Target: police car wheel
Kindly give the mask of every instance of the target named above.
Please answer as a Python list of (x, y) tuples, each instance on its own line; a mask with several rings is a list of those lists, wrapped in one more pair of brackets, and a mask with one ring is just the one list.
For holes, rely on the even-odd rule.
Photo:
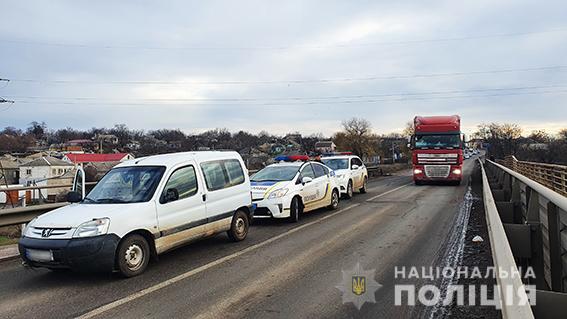
[(144, 237), (140, 235), (134, 234), (125, 238), (120, 244), (117, 251), (117, 262), (118, 270), (123, 277), (131, 277), (136, 276), (144, 272), (150, 260), (150, 250), (149, 245)]
[(249, 219), (247, 214), (240, 210), (235, 213), (235, 214), (232, 220), (231, 227), (229, 231), (226, 232), (231, 240), (236, 242), (244, 240), (247, 236), (250, 224)]
[(331, 198), (331, 202), (328, 208), (332, 210), (336, 210), (338, 208), (339, 204), (339, 193), (337, 190), (333, 190)]
[(365, 176), (362, 187), (358, 190), (363, 194), (367, 192), (367, 186), (368, 180)]
[(347, 187), (347, 191), (345, 195), (346, 198), (349, 199), (353, 197), (353, 186), (352, 181), (349, 180)]
[(300, 216), (302, 212), (302, 206), (300, 201), (298, 197), (294, 197), (292, 200), (290, 208), (290, 214), (289, 221), (293, 223), (298, 222), (300, 218)]

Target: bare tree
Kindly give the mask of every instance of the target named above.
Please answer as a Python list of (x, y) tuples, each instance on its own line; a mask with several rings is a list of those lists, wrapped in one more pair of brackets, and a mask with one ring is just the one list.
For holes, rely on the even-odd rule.
[(376, 135), (372, 134), (372, 128), (371, 124), (368, 120), (359, 118), (352, 118), (342, 122), (343, 131), (335, 134), (333, 138), (334, 143), (337, 145), (338, 149), (346, 151), (351, 151), (355, 154), (362, 157), (376, 154), (378, 146), (377, 142), (378, 138)]

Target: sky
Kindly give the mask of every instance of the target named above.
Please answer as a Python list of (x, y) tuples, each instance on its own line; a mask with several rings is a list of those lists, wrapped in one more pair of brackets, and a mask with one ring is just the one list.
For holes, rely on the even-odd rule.
[(567, 126), (567, 4), (563, 1), (480, 0), (468, 1), (332, 1), (328, 0), (250, 1), (69, 1), (45, 1), (2, 1), (3, 16), (0, 20), (0, 78), (11, 81), (0, 81), (0, 98), (16, 102), (0, 104), (0, 127), (13, 126), (25, 129), (31, 121), (44, 121), (51, 128), (72, 128), (110, 127), (121, 122), (134, 129), (178, 128), (189, 134), (216, 128), (283, 134), (290, 132), (330, 135), (341, 129), (341, 122), (352, 117), (366, 118), (377, 134), (399, 131), (416, 115), (461, 115), (464, 131), (471, 134), (481, 122), (519, 123), (526, 134), (539, 128), (552, 133)]

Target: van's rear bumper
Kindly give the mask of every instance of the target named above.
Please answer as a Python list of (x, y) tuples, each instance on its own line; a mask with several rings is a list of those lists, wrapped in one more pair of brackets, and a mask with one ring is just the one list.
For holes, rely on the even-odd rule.
[[(22, 260), (28, 265), (32, 267), (61, 268), (69, 268), (74, 270), (95, 271), (113, 271), (115, 262), (115, 254), (120, 238), (114, 234), (105, 235), (87, 238), (59, 239), (42, 239), (22, 237), (19, 242), (19, 249)], [(31, 260), (26, 253), (28, 249), (51, 251), (53, 256), (53, 261), (43, 261)]]

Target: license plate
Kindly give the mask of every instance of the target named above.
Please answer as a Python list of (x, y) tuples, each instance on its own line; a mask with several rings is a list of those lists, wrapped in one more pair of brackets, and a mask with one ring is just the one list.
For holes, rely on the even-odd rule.
[(33, 261), (42, 262), (49, 262), (53, 261), (53, 254), (51, 250), (42, 250), (30, 249), (26, 249), (26, 254), (27, 258)]

